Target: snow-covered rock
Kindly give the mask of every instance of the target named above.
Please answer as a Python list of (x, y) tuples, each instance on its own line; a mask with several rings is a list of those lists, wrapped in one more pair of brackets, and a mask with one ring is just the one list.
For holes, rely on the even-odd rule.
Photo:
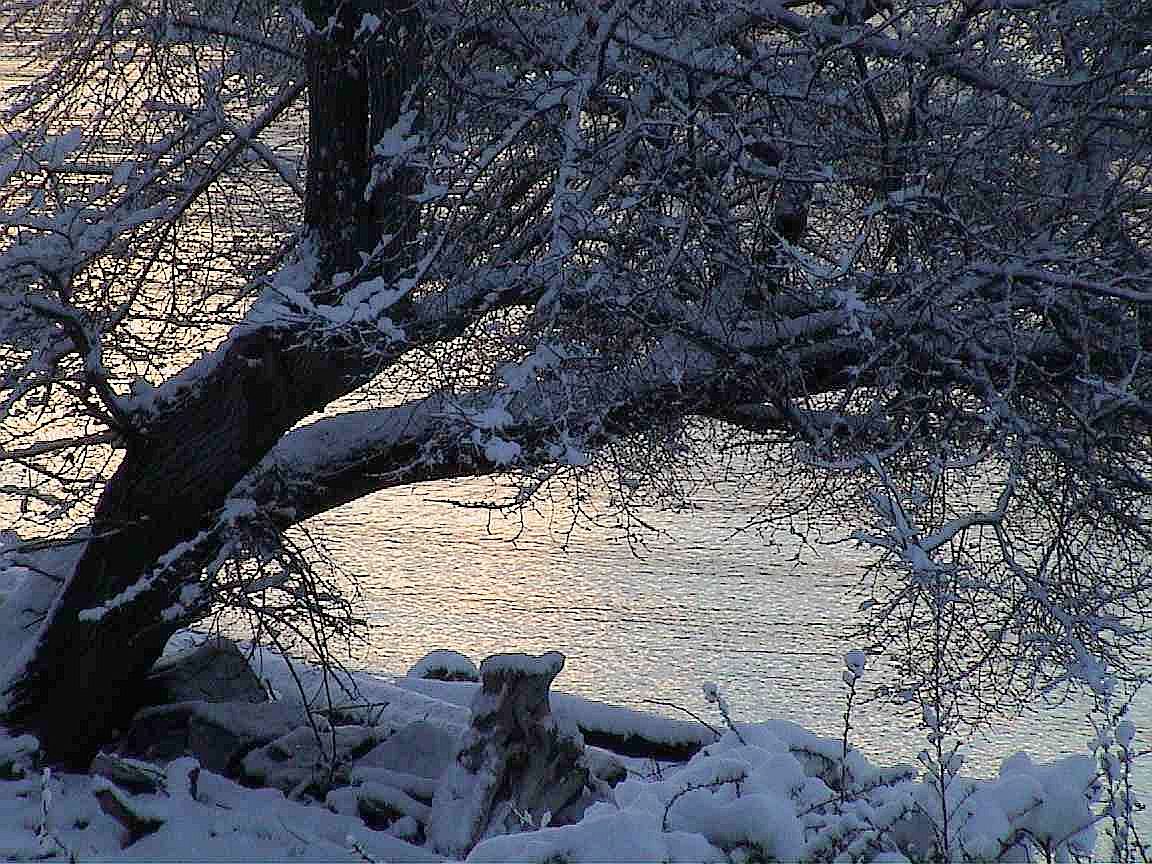
[(166, 784), (166, 775), (163, 769), (154, 763), (120, 756), (116, 754), (101, 752), (92, 761), (89, 771), (92, 776), (105, 778), (130, 794), (154, 794), (164, 789)]
[(248, 784), (274, 788), (294, 797), (314, 786), (323, 790), (319, 797), (324, 797), (331, 785), (346, 785), (349, 781), (349, 770), (354, 758), (372, 748), (379, 740), (379, 733), (373, 727), (357, 726), (331, 726), (319, 721), (314, 725), (301, 726), (269, 743), (251, 751), (242, 759), (240, 778)]
[(414, 664), (407, 673), (407, 677), (436, 680), (476, 682), (480, 680), (479, 671), (474, 662), (465, 655), (452, 650), (439, 649), (431, 651)]
[(302, 706), (281, 702), (255, 703), (190, 701), (146, 708), (136, 714), (127, 733), (118, 746), (120, 754), (156, 762), (164, 762), (186, 755), (194, 756), (204, 768), (225, 775), (238, 770), (240, 758), (251, 750), (289, 733), (307, 721)]
[(173, 761), (165, 769), (146, 763), (120, 758), (110, 754), (99, 754), (94, 761), (92, 768), (92, 791), (102, 811), (117, 821), (125, 830), (122, 846), (128, 846), (161, 828), (173, 813), (165, 805), (165, 799), (186, 800), (196, 798), (201, 768), (194, 758), (185, 757)]
[(237, 701), (254, 703), (268, 701), (268, 695), (264, 686), (252, 670), (246, 658), (233, 641), (222, 637), (214, 637), (191, 648), (162, 657), (154, 666), (147, 679), (154, 689), (154, 702), (165, 703), (199, 700), (211, 702)]
[[(1094, 850), (1098, 764), (1085, 755), (1039, 765), (1020, 753), (1005, 760), (998, 777), (979, 780), (949, 773), (942, 792), (933, 773), (907, 767), (877, 768), (838, 737), (822, 737), (790, 722), (737, 724), (718, 739), (702, 725), (692, 734), (675, 722), (548, 692), (562, 665), (561, 655), (497, 657), (485, 662), (485, 685), (359, 674), (338, 680), (355, 686), (359, 704), (345, 703), (327, 713), (362, 724), (350, 729), (322, 727), (337, 740), (336, 761), (346, 763), (328, 779), (348, 784), (329, 789), (323, 800), (289, 800), (276, 788), (246, 789), (182, 753), (199, 747), (227, 769), (236, 770), (249, 743), (263, 737), (277, 746), (256, 746), (247, 781), (287, 786), (289, 773), (303, 782), (330, 751), (316, 744), (311, 727), (302, 730), (322, 673), (256, 653), (263, 672), (292, 703), (186, 703), (151, 709), (155, 748), (139, 745), (153, 761), (136, 761), (114, 753), (95, 760), (90, 775), (58, 774), (38, 766), (35, 738), (0, 736), (0, 860), (45, 859), (436, 861), (438, 847), (473, 861), (599, 862), (710, 861), (743, 864), (759, 860), (891, 862), (930, 860), (1065, 860)], [(574, 724), (657, 742), (689, 743), (695, 734), (697, 750), (689, 761), (660, 765), (579, 745)], [(574, 777), (583, 781), (574, 804), (562, 805), (548, 796), (568, 797)], [(1128, 746), (1136, 730), (1124, 725), (1114, 734)], [(376, 735), (381, 742), (361, 755)]]
[(376, 828), (389, 826), (404, 817), (414, 821), (421, 826), (427, 826), (430, 820), (431, 809), (429, 805), (417, 799), (404, 790), (394, 785), (368, 782), (357, 789), (358, 805), (358, 813), (370, 827)]
[(454, 731), (449, 727), (426, 720), (417, 720), (399, 729), (359, 759), (350, 770), (353, 778), (374, 779), (379, 771), (400, 772), (421, 777), (438, 780), (454, 761), (464, 727)]

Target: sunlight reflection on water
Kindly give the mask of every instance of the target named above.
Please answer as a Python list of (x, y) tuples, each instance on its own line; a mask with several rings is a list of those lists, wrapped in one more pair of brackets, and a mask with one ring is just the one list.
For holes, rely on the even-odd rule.
[[(533, 513), (524, 523), (442, 503), (445, 498), (479, 500), (492, 489), (487, 480), (382, 493), (329, 514), (322, 523), (332, 554), (361, 584), (363, 613), (370, 625), (369, 644), (352, 659), (355, 666), (400, 673), (432, 648), (453, 648), (478, 660), (495, 652), (561, 650), (568, 658), (556, 689), (676, 715), (674, 708), (644, 703), (646, 699), (670, 702), (717, 721), (701, 696), (700, 683), (713, 680), (725, 690), (738, 720), (779, 718), (799, 722), (821, 734), (840, 736), (845, 692), (840, 675), (852, 618), (861, 598), (858, 583), (867, 556), (847, 545), (825, 546), (795, 562), (796, 548), (771, 548), (755, 532), (732, 533), (747, 516), (721, 500), (705, 501), (689, 512), (644, 514), (669, 536), (649, 536), (635, 553), (613, 530), (578, 527), (561, 546), (566, 523)], [(1022, 748), (1038, 758), (1083, 753), (1091, 730), (1080, 704), (1033, 712), (1014, 722), (997, 722), (994, 733), (968, 742), (967, 761), (975, 775), (994, 774), (1002, 758)], [(880, 703), (863, 706), (855, 716), (852, 741), (877, 763), (908, 762), (926, 743), (913, 713)], [(1143, 733), (1152, 725), (1152, 699), (1142, 697), (1133, 714)], [(1139, 772), (1139, 787), (1152, 791), (1150, 771)]]

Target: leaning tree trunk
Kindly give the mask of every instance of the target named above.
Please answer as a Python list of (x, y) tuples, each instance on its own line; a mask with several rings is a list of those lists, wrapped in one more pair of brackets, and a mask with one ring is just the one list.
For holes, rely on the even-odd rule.
[[(123, 461), (105, 489), (90, 527), (92, 537), (39, 633), (26, 664), (5, 695), (4, 725), (36, 734), (49, 761), (81, 767), (128, 722), (143, 700), (143, 679), (172, 634), (189, 621), (177, 610), (187, 582), (157, 580), (123, 604), (108, 603), (153, 572), (162, 556), (207, 528), (232, 489), (296, 422), (362, 383), (365, 375), (353, 346), (328, 345), (318, 348), (299, 332), (269, 324), (235, 335), (221, 350), (219, 361), (194, 378), (196, 385), (170, 397), (128, 443)], [(366, 205), (363, 190), (370, 171), (371, 131), (389, 127), (399, 117), (402, 97), (417, 72), (410, 47), (382, 43), (374, 50), (392, 54), (393, 73), (379, 86), (368, 79), (364, 52), (353, 43), (359, 16), (346, 12), (355, 5), (316, 0), (315, 17), (326, 19), (330, 12), (343, 8), (343, 26), (309, 46), (307, 65), (310, 89), (310, 153), (306, 221), (322, 258), (320, 276), (312, 287), (317, 300), (336, 300), (328, 277), (362, 259), (360, 253), (372, 251), (384, 230), (395, 235), (397, 221), (411, 222), (413, 206), (405, 201), (401, 181), (380, 188)], [(98, 619), (81, 612), (107, 605), (111, 607)], [(402, 31), (415, 38), (417, 26)]]

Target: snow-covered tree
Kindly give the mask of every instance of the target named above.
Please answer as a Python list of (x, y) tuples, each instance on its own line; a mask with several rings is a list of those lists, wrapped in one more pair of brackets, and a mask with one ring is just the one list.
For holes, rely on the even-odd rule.
[[(779, 489), (778, 519), (802, 505), (838, 511), (887, 556), (871, 601), (870, 633), (902, 662), (907, 687), (999, 698), (1122, 672), (1139, 658), (1148, 590), (1152, 317), (1152, 5), (1124, 0), (927, 0), (916, 4), (759, 0), (307, 0), (300, 6), (248, 0), (6, 0), (5, 40), (26, 52), (35, 80), (11, 92), (0, 152), (0, 384), (2, 512), (24, 539), (68, 539), (77, 550), (57, 599), (6, 668), (3, 722), (36, 733), (51, 757), (83, 762), (139, 705), (139, 680), (175, 629), (256, 591), (301, 589), (281, 534), (304, 519), (376, 490), (429, 480), (503, 472), (523, 478), (525, 494), (545, 482), (618, 472), (627, 494), (645, 496), (691, 462)], [(253, 557), (265, 568), (230, 571), (228, 563)]]

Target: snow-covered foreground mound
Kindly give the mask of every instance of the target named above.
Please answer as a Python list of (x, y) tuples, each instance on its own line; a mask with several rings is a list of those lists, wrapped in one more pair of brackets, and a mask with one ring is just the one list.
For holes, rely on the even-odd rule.
[[(121, 824), (102, 810), (95, 795), (108, 785), (98, 777), (55, 773), (35, 774), (26, 779), (0, 783), (0, 860), (41, 860), (47, 857), (78, 860), (281, 861), (292, 859), (319, 861), (365, 860), (356, 846), (373, 859), (393, 861), (436, 861), (439, 857), (384, 833), (371, 831), (353, 817), (337, 815), (324, 808), (287, 800), (281, 791), (267, 789), (249, 789), (210, 772), (200, 770), (193, 796), (187, 785), (169, 781), (166, 795), (136, 796), (136, 805), (143, 803), (149, 816), (162, 823), (159, 828), (124, 848), (125, 831)], [(178, 760), (168, 766), (167, 774), (190, 770), (189, 760)]]
[[(957, 860), (1002, 860), (1089, 855), (1095, 842), (1091, 804), (1096, 783), (1095, 763), (1087, 755), (1038, 766), (1021, 753), (1006, 760), (997, 779), (971, 780), (947, 773), (943, 797), (937, 783), (909, 768), (878, 769), (858, 753), (787, 722), (736, 725), (681, 765), (618, 757), (629, 775), (612, 786), (601, 784), (601, 796), (572, 824), (551, 827), (549, 817), (523, 819), (514, 833), (483, 838), (467, 856), (468, 861), (570, 862), (836, 860), (891, 861), (927, 859), (940, 854), (946, 831), (949, 854)], [(410, 817), (399, 818), (383, 830), (371, 830), (348, 800), (347, 788), (322, 800), (291, 800), (274, 788), (246, 788), (183, 757), (155, 768), (160, 781), (156, 792), (132, 795), (130, 806), (144, 827), (132, 838), (107, 798), (122, 794), (103, 777), (51, 773), (35, 765), (35, 740), (6, 738), (0, 744), (0, 765), (9, 779), (0, 780), (0, 857), (10, 861), (46, 858), (179, 860), (440, 860)], [(364, 675), (355, 678), (361, 697), (429, 730), (458, 728), (479, 685)], [(705, 742), (715, 737), (705, 729), (556, 694), (552, 698), (554, 714), (565, 723), (623, 732), (632, 729), (651, 739), (683, 744), (686, 735)], [(294, 691), (282, 659), (260, 652), (260, 673), (288, 699)], [(320, 673), (303, 669), (305, 686)]]
[[(839, 776), (841, 745), (784, 722), (739, 726), (740, 741), (732, 731), (662, 779), (629, 779), (616, 787), (612, 801), (593, 805), (577, 825), (496, 837), (481, 843), (469, 857), (469, 861), (738, 861), (849, 860), (900, 861), (934, 856), (941, 827), (939, 794), (932, 785), (915, 781), (910, 771), (875, 769), (856, 753), (849, 753), (850, 792), (843, 797), (828, 784)], [(953, 850), (961, 860), (1010, 859), (1027, 855), (1027, 848), (1009, 849), (1026, 838), (1048, 849), (1087, 854), (1095, 841), (1085, 792), (1095, 778), (1091, 760), (1083, 756), (1040, 767), (1021, 754), (1006, 764), (999, 779), (991, 781), (955, 781), (947, 791), (948, 807), (956, 824), (950, 831)]]

